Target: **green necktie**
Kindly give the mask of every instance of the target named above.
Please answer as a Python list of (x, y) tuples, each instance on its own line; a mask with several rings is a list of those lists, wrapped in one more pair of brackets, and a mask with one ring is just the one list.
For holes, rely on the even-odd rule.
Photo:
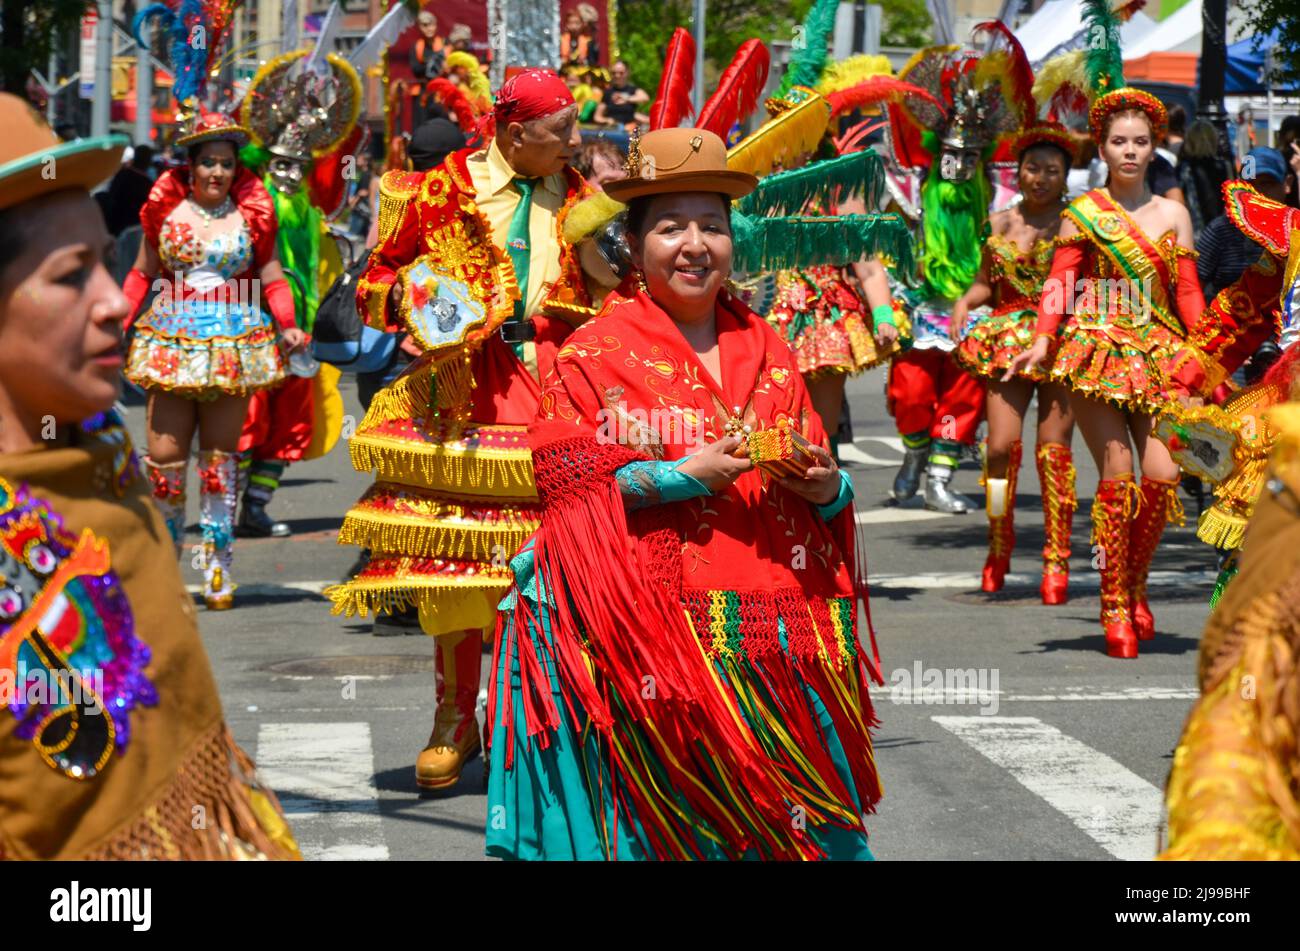
[[(513, 183), (519, 192), (520, 199), (511, 220), (507, 237), (506, 246), (513, 266), (515, 278), (520, 292), (520, 298), (515, 305), (513, 321), (522, 325), (526, 316), (531, 251), (529, 226), (532, 195), (539, 179), (514, 178)], [(517, 341), (512, 343), (513, 349), (521, 361), (524, 357), (524, 342)]]

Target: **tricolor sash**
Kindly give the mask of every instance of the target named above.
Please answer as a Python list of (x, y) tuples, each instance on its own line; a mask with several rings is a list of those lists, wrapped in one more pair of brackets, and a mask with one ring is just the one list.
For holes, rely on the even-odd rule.
[[(1087, 192), (1069, 205), (1065, 212), (1090, 239), (1101, 255), (1111, 262), (1115, 273), (1126, 282), (1129, 305), (1127, 315), (1133, 324), (1146, 324), (1152, 316), (1181, 337), (1186, 337), (1186, 331), (1172, 308), (1169, 294), (1174, 282), (1174, 276), (1167, 260), (1138, 224), (1101, 189)], [(1118, 310), (1118, 301), (1111, 301), (1108, 282), (1098, 281), (1096, 314), (1103, 317)]]

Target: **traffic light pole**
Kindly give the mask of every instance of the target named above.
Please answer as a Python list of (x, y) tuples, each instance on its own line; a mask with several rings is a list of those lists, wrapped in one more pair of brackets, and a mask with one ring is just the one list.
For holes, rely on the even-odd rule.
[(1232, 161), (1235, 157), (1228, 133), (1228, 117), (1224, 102), (1226, 51), (1226, 22), (1227, 0), (1203, 0), (1202, 11), (1203, 29), (1198, 98), (1198, 117), (1210, 121), (1219, 130), (1220, 150), (1222, 156)]
[(91, 124), (91, 135), (95, 137), (108, 135), (111, 115), (112, 91), (112, 37), (113, 25), (111, 0), (97, 0), (97, 8), (94, 87), (95, 93), (92, 103)]

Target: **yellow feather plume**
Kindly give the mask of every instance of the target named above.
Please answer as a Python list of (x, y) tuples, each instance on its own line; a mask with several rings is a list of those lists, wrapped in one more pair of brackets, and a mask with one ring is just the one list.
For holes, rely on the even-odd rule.
[(983, 89), (990, 81), (1002, 79), (1010, 69), (1010, 57), (1005, 50), (996, 50), (981, 58), (974, 73), (973, 84), (977, 89)]
[(803, 102), (778, 114), (730, 150), (727, 158), (728, 168), (734, 171), (743, 171), (760, 177), (769, 173), (779, 164), (788, 167), (800, 156), (814, 151), (827, 129), (831, 114), (831, 104), (820, 95), (813, 94)]
[(573, 206), (566, 216), (563, 229), (563, 237), (568, 244), (575, 245), (603, 229), (615, 217), (626, 209), (625, 205), (615, 200), (603, 192), (596, 192)]
[(464, 70), (465, 76), (471, 97), (482, 101), (491, 102), (492, 98), (490, 83), (482, 70), (478, 59), (470, 53), (463, 51), (454, 51), (446, 56), (445, 67), (449, 70)]
[(1049, 102), (1064, 83), (1070, 83), (1082, 91), (1088, 89), (1085, 68), (1085, 50), (1081, 49), (1071, 52), (1061, 54), (1047, 61), (1038, 69), (1032, 91), (1036, 102), (1041, 109)]
[(859, 84), (876, 75), (892, 75), (892, 69), (887, 58), (881, 55), (859, 54), (828, 65), (816, 87), (816, 91), (823, 96)]

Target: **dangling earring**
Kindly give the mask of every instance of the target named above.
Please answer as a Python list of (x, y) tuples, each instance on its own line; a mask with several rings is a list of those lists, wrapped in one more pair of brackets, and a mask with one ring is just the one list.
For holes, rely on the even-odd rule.
[(641, 292), (648, 293), (648, 287), (645, 280), (644, 272), (640, 269), (634, 269), (634, 277), (636, 285)]

